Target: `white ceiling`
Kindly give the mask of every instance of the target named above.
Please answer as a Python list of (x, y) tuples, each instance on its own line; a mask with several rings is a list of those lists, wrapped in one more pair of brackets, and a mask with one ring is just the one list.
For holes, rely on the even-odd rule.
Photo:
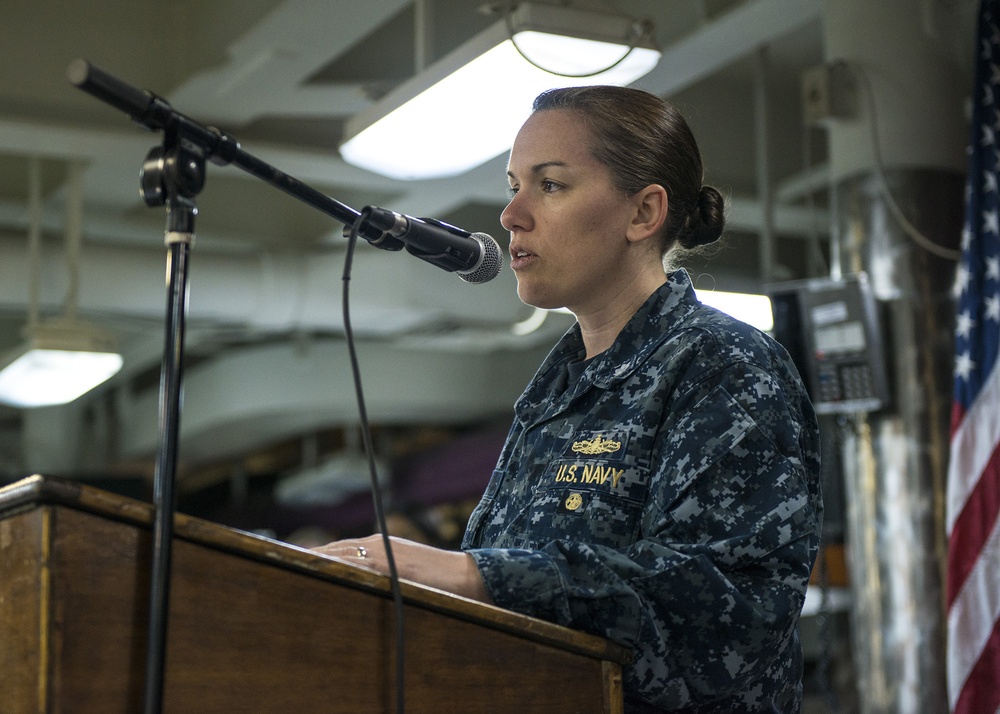
[[(505, 200), (504, 157), (453, 179), (408, 183), (381, 178), (345, 164), (335, 151), (344, 121), (414, 72), (417, 56), (438, 58), (496, 19), (471, 0), (330, 0), (7, 0), (0, 16), (0, 227), (0, 351), (18, 344), (29, 306), (29, 163), (41, 159), (43, 255), (39, 296), (43, 315), (62, 312), (70, 283), (64, 244), (70, 164), (82, 164), (84, 219), (77, 305), (81, 315), (115, 331), (123, 346), (127, 366), (113, 382), (70, 407), (30, 411), (0, 410), (0, 477), (36, 469), (72, 473), (145, 473), (156, 443), (157, 376), (163, 341), (164, 210), (146, 208), (139, 196), (139, 170), (146, 153), (161, 139), (67, 82), (66, 68), (80, 57), (132, 85), (161, 95), (179, 112), (232, 134), (250, 154), (357, 210), (369, 203), (416, 215), (432, 216), (506, 240), (497, 218)], [(341, 321), (342, 226), (234, 167), (209, 166), (206, 188), (198, 198), (197, 240), (193, 250), (182, 462), (192, 472), (317, 430), (357, 421)], [(825, 138), (822, 130), (803, 125), (800, 82), (803, 71), (824, 61), (821, 0), (578, 0), (574, 6), (624, 12), (654, 20), (664, 59), (639, 85), (671, 99), (686, 114), (702, 146), (708, 181), (731, 195), (729, 246), (709, 264), (691, 266), (700, 287), (737, 290), (759, 289), (763, 277), (799, 278), (822, 273), (827, 221), (824, 211)], [(514, 337), (510, 327), (533, 313), (517, 301), (510, 270), (488, 284), (471, 286), (406, 254), (386, 253), (361, 245), (351, 283), (351, 304), (371, 419), (382, 424), (467, 423), (503, 415), (569, 318), (554, 314), (530, 337)], [(901, 5), (958, 28), (956, 58), (971, 52), (972, 0), (899, 0)], [(762, 175), (770, 182), (774, 202), (775, 264), (761, 265), (758, 237), (764, 210), (758, 198)], [(466, 107), (459, 102), (441, 110), (467, 113), (470, 121), (491, 107)]]

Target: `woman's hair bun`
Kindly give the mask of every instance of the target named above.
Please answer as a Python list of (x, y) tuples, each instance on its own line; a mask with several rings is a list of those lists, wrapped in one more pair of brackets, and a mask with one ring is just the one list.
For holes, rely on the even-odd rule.
[(680, 236), (679, 243), (683, 248), (690, 249), (713, 243), (721, 237), (725, 226), (725, 200), (721, 193), (713, 187), (705, 185), (701, 187), (696, 205), (687, 218), (684, 234)]

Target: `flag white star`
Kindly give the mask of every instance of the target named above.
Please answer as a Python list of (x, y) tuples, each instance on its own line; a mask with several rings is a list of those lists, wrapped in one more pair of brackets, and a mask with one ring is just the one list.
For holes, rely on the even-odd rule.
[(982, 217), (983, 231), (1000, 235), (1000, 215), (999, 217), (996, 208), (984, 212)]
[(958, 265), (956, 272), (955, 283), (953, 289), (953, 295), (957, 298), (964, 293), (969, 283), (971, 275), (969, 270), (965, 263), (962, 263)]
[(983, 170), (983, 193), (996, 192), (997, 190), (997, 180), (996, 173), (990, 170)]
[(967, 310), (957, 316), (956, 323), (956, 336), (962, 338), (968, 339), (975, 324), (975, 322)]
[(985, 258), (986, 268), (985, 276), (987, 280), (1000, 280), (1000, 257), (995, 256)]
[(955, 364), (955, 372), (956, 378), (967, 379), (974, 368), (975, 364), (971, 359), (969, 353), (967, 352), (957, 356)]
[[(995, 144), (995, 134), (992, 127), (985, 125), (981, 125), (982, 133), (982, 137), (980, 141), (980, 146), (991, 146)], [(986, 90), (989, 94), (989, 103), (992, 103), (992, 90), (988, 88)]]
[(991, 297), (985, 297), (984, 302), (984, 317), (995, 322), (1000, 322), (1000, 294), (997, 294)]

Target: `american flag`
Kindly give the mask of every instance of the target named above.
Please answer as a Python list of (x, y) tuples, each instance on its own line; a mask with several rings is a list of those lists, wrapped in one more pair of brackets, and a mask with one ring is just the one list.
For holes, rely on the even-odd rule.
[(998, 191), (1000, 164), (1000, 12), (997, 0), (982, 0), (979, 21), (967, 183), (966, 213), (961, 259), (956, 272), (956, 289), (959, 295), (955, 340), (955, 376), (947, 502), (947, 525), (949, 538), (947, 592), (948, 620), (948, 685), (951, 710), (957, 714), (996, 713), (1000, 708), (1000, 473), (1000, 365), (997, 360), (1000, 337), (1000, 202)]

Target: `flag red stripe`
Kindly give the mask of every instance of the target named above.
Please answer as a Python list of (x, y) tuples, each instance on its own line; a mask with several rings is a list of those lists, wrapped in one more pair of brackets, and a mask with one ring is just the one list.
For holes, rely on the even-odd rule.
[(1000, 446), (994, 449), (982, 474), (969, 496), (954, 524), (949, 541), (949, 553), (947, 573), (947, 605), (949, 609), (963, 586), (993, 528), (1000, 511)]
[(957, 400), (953, 402), (952, 406), (950, 422), (950, 438), (953, 440), (965, 417), (966, 413), (961, 403), (960, 404)]
[(996, 712), (1000, 706), (1000, 689), (995, 674), (1000, 671), (1000, 620), (994, 625), (990, 636), (980, 656), (965, 682), (953, 709), (954, 714), (982, 714), (986, 712)]

